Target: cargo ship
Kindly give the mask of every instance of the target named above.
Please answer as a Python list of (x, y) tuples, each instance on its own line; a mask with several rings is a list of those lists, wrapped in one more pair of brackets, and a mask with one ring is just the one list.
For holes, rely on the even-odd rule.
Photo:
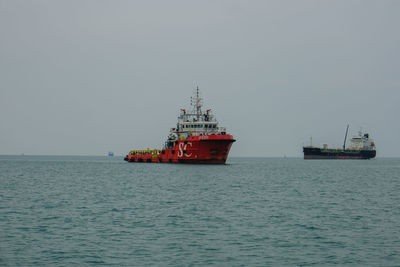
[(328, 148), (327, 144), (324, 144), (322, 148), (318, 147), (312, 146), (312, 141), (309, 146), (303, 146), (304, 159), (370, 159), (376, 157), (376, 147), (374, 141), (370, 138), (368, 133), (362, 133), (362, 131), (359, 131), (358, 135), (352, 137), (350, 147), (346, 149), (346, 142), (349, 125), (348, 127), (347, 125), (343, 148)]
[(200, 95), (198, 86), (192, 98), (191, 96), (191, 104), (193, 108), (190, 112), (185, 109), (181, 109), (176, 128), (172, 128), (162, 149), (132, 150), (124, 157), (124, 161), (133, 162), (166, 163), (181, 163), (204, 164), (225, 164), (232, 144), (235, 140), (232, 135), (227, 133), (226, 128), (220, 127), (215, 117), (211, 112), (211, 109), (207, 109), (204, 113), (202, 110), (203, 103)]

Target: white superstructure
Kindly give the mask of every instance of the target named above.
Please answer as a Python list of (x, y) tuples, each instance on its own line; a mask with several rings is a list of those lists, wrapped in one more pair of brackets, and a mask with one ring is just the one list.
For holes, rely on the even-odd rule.
[(362, 131), (359, 131), (358, 135), (352, 137), (349, 149), (354, 150), (374, 150), (376, 149), (375, 145), (374, 140), (369, 138), (369, 134), (368, 133), (362, 134)]
[(213, 114), (212, 115), (211, 109), (208, 109), (204, 112), (202, 111), (203, 101), (200, 95), (199, 88), (197, 87), (194, 94), (194, 97), (191, 97), (191, 105), (193, 108), (190, 112), (185, 109), (181, 109), (179, 114), (178, 119), (177, 127), (171, 129), (170, 135), (174, 135), (178, 138), (191, 136), (220, 134), (225, 135), (226, 133), (226, 128), (218, 126), (218, 122)]

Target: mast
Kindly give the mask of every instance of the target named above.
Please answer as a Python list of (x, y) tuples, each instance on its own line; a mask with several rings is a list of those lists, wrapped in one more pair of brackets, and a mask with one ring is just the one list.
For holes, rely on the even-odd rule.
[(199, 87), (197, 86), (194, 98), (191, 98), (191, 103), (194, 108), (195, 114), (197, 118), (198, 122), (199, 121), (201, 114), (202, 100), (200, 96)]
[(347, 127), (345, 137), (343, 146), (343, 150), (345, 150), (345, 146), (348, 132), (349, 125), (347, 125)]

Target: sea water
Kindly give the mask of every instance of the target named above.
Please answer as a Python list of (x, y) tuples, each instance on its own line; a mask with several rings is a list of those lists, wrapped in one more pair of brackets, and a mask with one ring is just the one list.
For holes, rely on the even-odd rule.
[(92, 265), (121, 266), (283, 266), (333, 265), (364, 266), (400, 266), (400, 159), (346, 160), (305, 160), (298, 158), (230, 158), (226, 165), (200, 165), (128, 163), (119, 157), (9, 156), (0, 156), (0, 266), (88, 266)]

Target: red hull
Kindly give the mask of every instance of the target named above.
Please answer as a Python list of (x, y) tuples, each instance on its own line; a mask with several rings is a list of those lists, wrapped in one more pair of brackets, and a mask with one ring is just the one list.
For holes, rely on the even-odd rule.
[(232, 135), (202, 135), (198, 136), (192, 136), (184, 140), (177, 140), (173, 148), (160, 150), (156, 152), (149, 151), (134, 155), (130, 154), (125, 157), (125, 160), (129, 162), (140, 162), (163, 163), (177, 163), (200, 164), (225, 164), (227, 158), (232, 144), (235, 141)]

